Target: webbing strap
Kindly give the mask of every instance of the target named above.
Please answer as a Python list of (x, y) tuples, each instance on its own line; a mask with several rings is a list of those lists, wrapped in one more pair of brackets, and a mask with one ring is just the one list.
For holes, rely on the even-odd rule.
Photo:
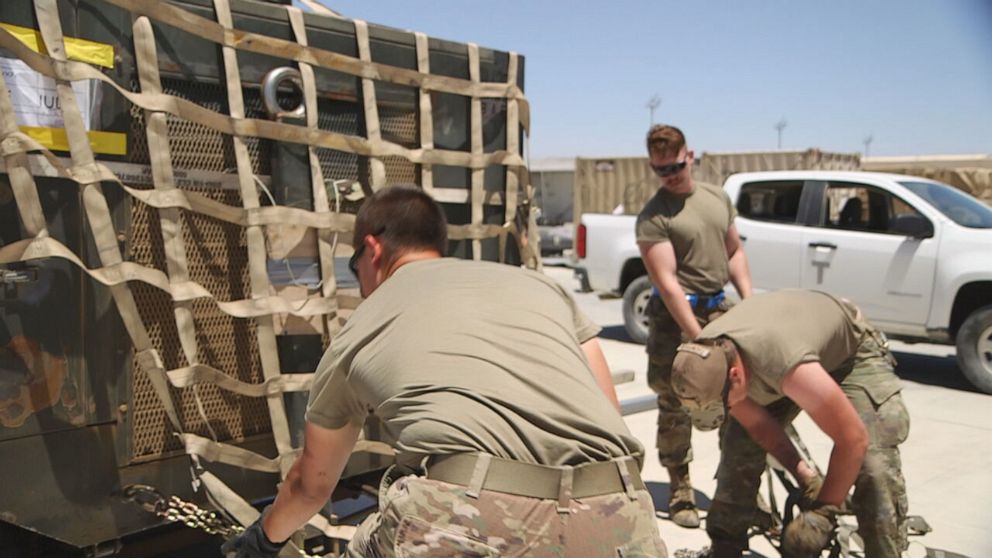
[[(288, 222), (297, 223), (311, 228), (326, 229), (331, 232), (350, 232), (354, 226), (354, 214), (322, 214), (301, 209), (279, 206), (270, 206), (248, 209), (231, 207), (196, 193), (177, 189), (172, 191), (140, 190), (127, 186), (105, 165), (98, 163), (88, 168), (66, 168), (60, 164), (59, 158), (29, 137), (19, 132), (13, 132), (0, 145), (0, 151), (6, 156), (31, 151), (40, 151), (60, 175), (79, 183), (91, 177), (95, 180), (114, 182), (136, 199), (158, 209), (176, 207), (208, 215), (228, 223), (242, 226), (280, 224)], [(463, 225), (448, 224), (448, 237), (453, 240), (490, 238), (502, 234), (504, 229), (515, 234), (517, 230), (514, 224), (494, 225), (471, 224)]]
[(343, 17), (338, 13), (316, 0), (300, 0), (302, 4), (303, 4), (309, 8), (315, 13), (332, 17), (343, 19)]
[[(270, 285), (267, 273), (265, 243), (263, 232), (259, 226), (248, 226), (245, 231), (247, 243), (249, 274), (252, 299), (268, 298)], [(256, 317), (256, 326), (259, 354), (263, 376), (266, 380), (278, 377), (280, 368), (274, 330), (274, 320), (270, 314)], [(246, 209), (259, 207), (259, 197), (255, 186), (249, 153), (243, 137), (235, 134), (232, 138), (241, 193), (242, 203)], [(236, 49), (225, 45), (222, 50), (230, 116), (237, 119), (244, 119), (244, 105)], [(279, 454), (283, 455), (293, 451), (282, 394), (267, 396), (267, 402), (274, 440)], [(219, 24), (228, 32), (233, 32), (233, 21), (228, 0), (214, 0), (214, 6)], [(288, 471), (288, 465), (284, 464), (283, 477)]]
[[(366, 136), (371, 143), (376, 144), (381, 143), (381, 131), (374, 82), (371, 77), (363, 77), (361, 81), (361, 87), (365, 120)], [(355, 29), (356, 40), (361, 61), (367, 63), (371, 63), (371, 53), (367, 23), (357, 19), (353, 21)], [(375, 157), (371, 157), (369, 161), (371, 172), (371, 185), (374, 192), (386, 185), (385, 167), (383, 161)]]
[[(367, 62), (342, 54), (312, 47), (306, 47), (293, 42), (264, 35), (233, 29), (173, 5), (157, 0), (103, 0), (137, 15), (146, 15), (150, 18), (222, 46), (307, 63), (358, 77), (391, 82), (402, 85), (455, 94), (497, 98), (514, 97), (526, 105), (524, 94), (516, 84), (509, 86), (503, 83), (474, 83), (467, 80), (437, 75), (424, 74), (418, 71), (372, 62)], [(530, 128), (525, 118), (525, 127)]]
[(523, 161), (519, 154), (502, 150), (478, 155), (458, 151), (434, 149), (426, 151), (422, 149), (409, 149), (394, 143), (381, 140), (375, 144), (363, 138), (322, 130), (311, 130), (305, 127), (266, 120), (233, 117), (216, 112), (179, 97), (164, 94), (134, 93), (120, 86), (110, 78), (88, 64), (72, 61), (56, 61), (34, 52), (6, 30), (0, 27), (0, 47), (10, 50), (35, 71), (50, 77), (68, 80), (98, 80), (111, 87), (133, 104), (143, 109), (161, 111), (202, 125), (210, 129), (229, 135), (251, 136), (278, 141), (310, 145), (367, 156), (398, 156), (415, 163), (428, 163), (475, 168), (483, 168), (489, 165), (522, 165)]
[(271, 473), (279, 473), (282, 468), (290, 466), (299, 454), (298, 450), (270, 459), (248, 450), (233, 445), (216, 442), (194, 434), (186, 433), (179, 435), (183, 442), (187, 453), (195, 455), (212, 462), (224, 463), (255, 471)]
[[(507, 167), (505, 180), (504, 213), (504, 223), (514, 223), (517, 217), (516, 213), (518, 201), (519, 178), (516, 169), (512, 167)], [(516, 99), (511, 99), (506, 100), (506, 150), (512, 152), (520, 152), (519, 133), (520, 128), (519, 115), (519, 105)], [(507, 83), (516, 84), (518, 77), (518, 55), (514, 52), (509, 52)], [(499, 251), (502, 261), (506, 261), (507, 240), (508, 236), (504, 233), (499, 236)]]
[(247, 526), (254, 522), (260, 516), (259, 512), (246, 501), (232, 490), (209, 471), (204, 470), (200, 473), (199, 478), (212, 497), (223, 509), (229, 513), (240, 523), (244, 526)]
[(313, 373), (293, 374), (282, 374), (276, 378), (268, 379), (260, 383), (251, 383), (243, 382), (208, 365), (202, 364), (197, 364), (191, 366), (170, 370), (166, 372), (168, 378), (174, 387), (183, 388), (201, 384), (212, 384), (222, 389), (242, 395), (253, 397), (264, 397), (285, 392), (308, 391), (312, 385)]
[[(133, 343), (139, 364), (148, 375), (155, 390), (162, 401), (169, 419), (176, 431), (181, 432), (182, 428), (168, 389), (161, 367), (151, 369), (144, 367), (155, 360), (141, 357), (153, 351), (150, 339), (140, 318), (134, 298), (126, 284), (117, 284), (110, 287), (111, 294), (115, 302), (123, 323)], [(83, 204), (100, 260), (104, 266), (121, 264), (122, 260), (116, 234), (110, 216), (110, 212), (98, 181), (82, 185)], [(55, 76), (58, 95), (63, 111), (63, 119), (70, 148), (71, 159), (74, 166), (91, 166), (94, 159), (74, 92), (70, 83), (61, 76)], [(59, 67), (69, 63), (66, 56), (56, 0), (37, 0), (34, 5), (41, 33), (51, 60)]]
[[(471, 174), (471, 224), (481, 227), (484, 218), (483, 207), (485, 168), (473, 168)], [(470, 126), (471, 154), (480, 155), (484, 150), (482, 127), (481, 99), (477, 95), (472, 95), (470, 105)], [(480, 66), (478, 45), (474, 43), (467, 43), (470, 79), (474, 83), (480, 83)], [(476, 238), (472, 242), (472, 252), (474, 260), (479, 261), (482, 255), (481, 240)]]
[(856, 527), (848, 524), (841, 525), (838, 525), (835, 537), (839, 547), (840, 555), (846, 558), (851, 557), (851, 543), (853, 538), (857, 537), (857, 542), (860, 542), (860, 538), (856, 533)]
[[(146, 111), (146, 130), (154, 187), (156, 191), (168, 192), (176, 190), (168, 134), (167, 116), (160, 112)], [(175, 208), (159, 210), (159, 217), (170, 287), (176, 284), (182, 284), (189, 281), (186, 253), (181, 231), (179, 210)], [(139, 73), (139, 82), (143, 91), (162, 92), (157, 55), (154, 45), (154, 37), (150, 21), (144, 17), (140, 17), (133, 24), (136, 57)], [(191, 301), (174, 301), (174, 313), (179, 341), (187, 362), (192, 366), (199, 365), (195, 326)], [(197, 406), (204, 424), (215, 438), (209, 419), (203, 411), (198, 391), (194, 391)]]
[(478, 454), (474, 466), (472, 474), (470, 478), (466, 495), (474, 499), (478, 499), (485, 483), (492, 460), (492, 456), (488, 454)]
[[(216, 503), (233, 516), (242, 526), (247, 526), (257, 520), (260, 514), (257, 510), (209, 471), (203, 471), (200, 475), (200, 479)], [(330, 525), (326, 518), (318, 514), (311, 518), (308, 523), (330, 537), (350, 541), (357, 527), (345, 525), (340, 526)]]
[[(255, 225), (277, 225), (289, 222), (301, 226), (318, 229), (326, 229), (330, 232), (348, 232), (353, 231), (355, 216), (350, 214), (323, 213), (285, 206), (269, 206), (253, 208), (232, 207), (195, 192), (178, 189), (166, 190), (146, 190), (133, 188), (123, 183), (117, 175), (105, 165), (99, 162), (83, 167), (66, 167), (56, 155), (32, 138), (19, 131), (11, 131), (0, 144), (0, 153), (6, 158), (19, 154), (39, 152), (59, 175), (80, 185), (102, 181), (113, 182), (135, 199), (157, 209), (179, 208), (206, 215), (228, 223), (245, 227)], [(6, 170), (13, 171), (12, 165), (7, 165)]]
[[(419, 92), (419, 103), (420, 125), (421, 148), (427, 151), (434, 150), (433, 119), (433, 114), (431, 96), (428, 90), (421, 88)], [(415, 37), (418, 71), (424, 74), (429, 74), (430, 70), (429, 44), (427, 36), (423, 33), (417, 32)], [(433, 195), (433, 167), (430, 163), (421, 164), (421, 187), (429, 194)]]
[[(337, 289), (333, 265), (337, 236), (332, 237), (327, 231), (317, 231), (318, 260), (321, 272), (321, 293), (325, 298), (333, 299)], [(307, 145), (314, 211), (319, 214), (330, 214), (330, 208), (321, 165), (315, 147)], [(318, 109), (316, 83), (313, 68), (309, 64), (302, 62), (298, 64), (303, 86), (306, 121), (307, 128), (312, 131), (318, 129)], [(304, 46), (308, 44), (306, 29), (301, 10), (287, 5), (287, 10), (293, 31), (298, 43)], [(337, 321), (324, 319), (325, 328)], [(338, 195), (335, 187), (335, 195)]]
[(9, 151), (5, 148), (11, 143), (11, 135), (20, 134), (16, 121), (15, 114), (9, 92), (5, 81), (0, 71), (0, 130), (3, 140), (0, 144), (5, 166), (25, 231), (31, 236), (47, 236), (47, 224), (44, 217), (34, 178), (29, 170), (26, 154), (20, 151)]
[[(141, 281), (168, 293), (174, 301), (188, 301), (200, 298), (208, 298), (214, 301), (218, 308), (226, 314), (240, 318), (262, 318), (278, 313), (289, 314), (301, 317), (325, 315), (334, 313), (338, 307), (353, 308), (357, 306), (354, 302), (343, 302), (313, 297), (300, 301), (291, 301), (272, 293), (258, 298), (226, 302), (218, 300), (204, 287), (193, 281), (171, 283), (163, 272), (132, 262), (125, 261), (91, 270), (67, 247), (51, 237), (42, 237), (34, 239), (26, 239), (12, 243), (0, 248), (0, 263), (4, 263), (54, 257), (66, 260), (94, 279), (111, 288), (119, 287), (126, 288), (127, 281)], [(356, 300), (348, 297), (341, 297), (343, 301)]]
[(566, 514), (571, 513), (570, 503), (573, 496), (573, 488), (574, 470), (571, 466), (562, 469), (560, 476), (557, 503), (557, 510), (559, 514)]
[(614, 459), (614, 461), (623, 484), (624, 490), (628, 497), (632, 501), (637, 499), (636, 491), (636, 487), (631, 478), (629, 466), (634, 463), (633, 459), (628, 457)]

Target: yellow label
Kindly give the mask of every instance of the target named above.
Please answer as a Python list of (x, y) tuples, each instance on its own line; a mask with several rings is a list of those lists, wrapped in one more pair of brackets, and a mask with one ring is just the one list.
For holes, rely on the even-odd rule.
[[(112, 45), (70, 37), (64, 37), (67, 58), (113, 69), (114, 63), (114, 54)], [(31, 49), (42, 54), (47, 54), (41, 35), (37, 30), (0, 22), (0, 26), (9, 32)]]
[[(87, 131), (91, 148), (94, 153), (113, 155), (125, 155), (127, 151), (127, 137), (125, 133), (100, 131)], [(70, 151), (67, 135), (65, 129), (20, 126), (21, 131), (42, 145), (52, 150), (65, 151)]]

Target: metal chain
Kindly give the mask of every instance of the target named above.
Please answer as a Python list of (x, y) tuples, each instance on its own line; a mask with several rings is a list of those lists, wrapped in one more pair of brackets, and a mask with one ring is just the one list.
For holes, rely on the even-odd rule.
[(191, 528), (201, 530), (209, 534), (222, 536), (227, 539), (244, 531), (244, 527), (233, 523), (224, 517), (213, 511), (204, 509), (191, 502), (184, 500), (174, 495), (166, 501), (162, 510), (157, 510), (156, 514), (170, 521), (181, 523)]
[(711, 558), (712, 554), (711, 550), (709, 546), (705, 546), (699, 550), (692, 550), (684, 548), (676, 550), (673, 555), (673, 558)]
[[(222, 514), (202, 508), (196, 504), (173, 495), (166, 499), (156, 488), (146, 485), (130, 485), (124, 489), (123, 494), (125, 498), (139, 504), (142, 508), (159, 516), (171, 522), (181, 523), (190, 528), (200, 530), (212, 535), (218, 535), (228, 539), (245, 531), (245, 528), (229, 519)], [(302, 558), (321, 558), (310, 554), (292, 544), (293, 549), (297, 551)]]

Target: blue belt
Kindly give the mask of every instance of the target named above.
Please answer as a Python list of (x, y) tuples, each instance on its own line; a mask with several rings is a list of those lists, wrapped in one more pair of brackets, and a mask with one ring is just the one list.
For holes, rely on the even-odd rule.
[[(686, 299), (692, 308), (702, 308), (709, 310), (716, 308), (721, 303), (725, 300), (725, 292), (722, 290), (714, 294), (708, 295), (690, 294), (686, 294)], [(655, 286), (652, 291), (652, 296), (660, 297), (660, 292)]]

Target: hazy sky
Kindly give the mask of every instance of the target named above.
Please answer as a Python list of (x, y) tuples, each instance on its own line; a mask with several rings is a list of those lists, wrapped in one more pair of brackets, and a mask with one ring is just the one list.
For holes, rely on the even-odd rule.
[(777, 148), (776, 122), (786, 119), (781, 148), (864, 152), (864, 139), (871, 134), (870, 155), (992, 153), (992, 0), (788, 0), (615, 1), (592, 3), (551, 0), (512, 0), (485, 3), (472, 0), (396, 1), (323, 0), (326, 5), (349, 17), (498, 49), (516, 51), (526, 57), (525, 88), (533, 112), (529, 151), (532, 158), (641, 154), (650, 116), (647, 103), (655, 93), (662, 99), (654, 120), (681, 126), (696, 151), (764, 150)]

